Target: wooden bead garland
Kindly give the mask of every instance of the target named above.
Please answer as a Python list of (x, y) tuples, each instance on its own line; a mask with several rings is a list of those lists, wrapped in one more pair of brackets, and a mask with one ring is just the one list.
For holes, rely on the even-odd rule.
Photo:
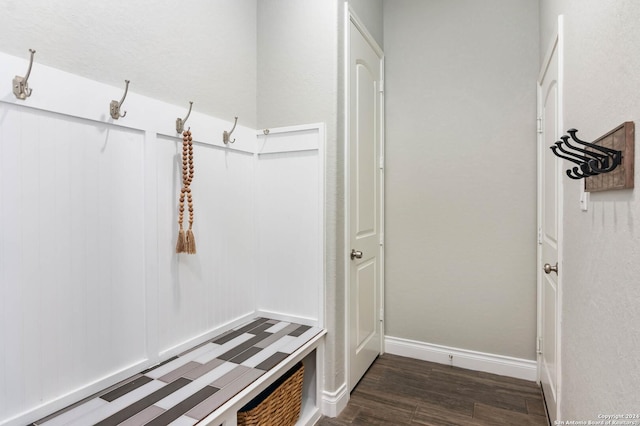
[[(183, 184), (180, 195), (179, 202), (179, 229), (178, 238), (176, 246), (176, 253), (196, 254), (195, 238), (192, 230), (194, 219), (194, 211), (190, 185), (193, 179), (194, 174), (193, 153), (193, 144), (190, 129), (183, 132), (182, 174), (183, 180)], [(187, 200), (189, 215), (189, 226), (186, 232), (183, 227), (185, 197)]]

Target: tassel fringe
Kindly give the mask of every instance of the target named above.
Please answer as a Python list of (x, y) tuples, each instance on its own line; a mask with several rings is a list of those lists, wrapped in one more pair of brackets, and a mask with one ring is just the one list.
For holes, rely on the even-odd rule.
[(178, 236), (176, 247), (176, 253), (181, 253), (185, 252), (186, 240), (184, 228), (183, 230), (182, 227), (179, 231)]
[(191, 254), (196, 254), (196, 249), (195, 238), (191, 228), (189, 228), (186, 233), (186, 244), (185, 250), (186, 248), (186, 253)]

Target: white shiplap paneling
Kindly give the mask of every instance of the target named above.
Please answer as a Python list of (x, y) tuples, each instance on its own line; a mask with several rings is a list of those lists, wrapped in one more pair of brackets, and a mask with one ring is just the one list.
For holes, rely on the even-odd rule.
[[(175, 117), (184, 115), (184, 109), (136, 94), (134, 82), (124, 104), (127, 116), (115, 122), (107, 115), (109, 100), (120, 98), (123, 90), (37, 64), (32, 75), (33, 97), (17, 102), (7, 85), (0, 89), (0, 343), (0, 426), (19, 425), (32, 422), (233, 326), (262, 309), (322, 326), (323, 180), (323, 125), (272, 130), (271, 139), (256, 138), (256, 131), (239, 125), (234, 132), (235, 144), (225, 147), (221, 133), (233, 124), (196, 112), (197, 99), (189, 121), (195, 141), (195, 177), (191, 186), (194, 198), (197, 256), (175, 255), (180, 169), (181, 138), (175, 136)], [(27, 67), (26, 61), (0, 53), (0, 81), (9, 81)]]
[[(210, 330), (213, 324), (223, 324), (230, 320), (252, 313), (255, 308), (255, 294), (249, 289), (253, 288), (255, 255), (253, 251), (254, 232), (252, 214), (253, 155), (242, 152), (234, 152), (200, 143), (194, 144), (195, 177), (191, 186), (194, 206), (194, 231), (198, 255), (175, 255), (175, 243), (177, 236), (177, 205), (180, 188), (182, 142), (160, 136), (157, 146), (157, 161), (167, 173), (158, 173), (158, 190), (159, 300), (160, 311), (159, 326), (159, 351), (165, 351)], [(198, 142), (198, 134), (193, 130), (194, 141)], [(184, 227), (188, 225), (186, 213)]]
[(323, 306), (320, 302), (323, 298), (323, 248), (324, 175), (323, 171), (324, 135), (324, 125), (310, 125), (276, 129), (258, 137), (256, 176), (256, 194), (258, 261), (257, 291), (260, 310), (271, 313), (292, 315), (301, 318), (311, 319), (321, 324)]
[(141, 132), (25, 108), (21, 106), (2, 104), (3, 123), (0, 131), (1, 161), (0, 173), (2, 206), (0, 216), (2, 229), (0, 270), (2, 285), (2, 344), (5, 355), (5, 387), (0, 403), (0, 412), (12, 414), (30, 408), (31, 401), (47, 401), (129, 366), (145, 357), (144, 334), (144, 311), (143, 176), (142, 160), (144, 139)]

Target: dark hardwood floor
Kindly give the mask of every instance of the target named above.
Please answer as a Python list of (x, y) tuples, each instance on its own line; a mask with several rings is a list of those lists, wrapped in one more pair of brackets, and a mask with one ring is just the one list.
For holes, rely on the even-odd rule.
[(548, 425), (541, 393), (537, 383), (386, 354), (377, 359), (354, 390), (347, 406), (338, 418), (323, 418), (317, 424), (321, 426), (367, 425), (430, 425), (439, 426), (448, 425), (473, 426), (484, 425)]

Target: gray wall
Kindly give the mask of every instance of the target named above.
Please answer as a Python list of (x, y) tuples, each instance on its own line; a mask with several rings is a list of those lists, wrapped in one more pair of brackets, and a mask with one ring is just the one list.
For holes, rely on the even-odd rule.
[(264, 0), (258, 2), (257, 36), (258, 42), (258, 55), (257, 66), (259, 70), (257, 92), (258, 118), (258, 128), (274, 127), (323, 121), (328, 121), (335, 137), (337, 98), (337, 60), (338, 0), (328, 1), (315, 0), (302, 2), (293, 0)]
[(536, 312), (536, 140), (535, 136), (536, 92), (535, 84), (538, 68), (538, 2), (529, 0), (393, 0), (384, 2), (384, 21), (386, 76), (386, 334), (390, 336), (531, 360), (535, 360)]
[[(597, 420), (598, 414), (637, 413), (640, 399), (640, 327), (640, 278), (640, 201), (637, 189), (592, 194), (588, 212), (582, 212), (579, 207), (579, 183), (566, 178), (561, 182), (564, 186), (564, 246), (562, 327), (562, 394), (560, 420)], [(639, 126), (640, 94), (640, 4), (632, 0), (541, 0), (541, 47), (545, 52), (554, 35), (558, 14), (565, 14), (565, 49), (564, 130), (576, 127), (584, 139), (594, 139), (625, 121), (633, 121)], [(637, 165), (640, 153), (636, 147), (635, 161)]]
[(256, 0), (186, 0), (178, 3), (165, 0), (91, 2), (71, 0), (53, 2), (46, 0), (7, 0), (0, 3), (0, 51), (28, 59), (28, 48), (36, 49), (33, 77), (37, 76), (37, 64), (48, 65), (77, 75), (124, 88), (124, 79), (131, 79), (131, 91), (184, 107), (186, 113), (189, 101), (194, 100), (194, 110), (231, 121), (236, 114), (240, 117), (240, 123), (250, 127), (256, 125)]

